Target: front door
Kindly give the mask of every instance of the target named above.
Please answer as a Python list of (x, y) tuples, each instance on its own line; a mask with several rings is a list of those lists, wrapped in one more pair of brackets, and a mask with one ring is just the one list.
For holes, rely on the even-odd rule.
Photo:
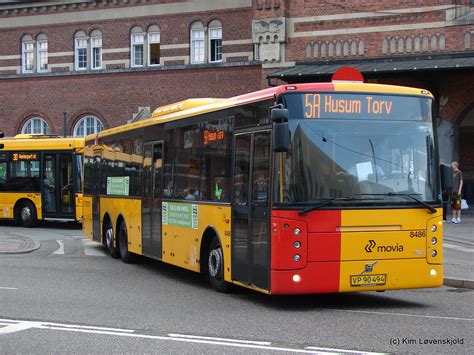
[(163, 142), (156, 142), (144, 145), (144, 198), (142, 204), (142, 227), (143, 249), (143, 254), (161, 259), (162, 255), (162, 216), (161, 212), (162, 192), (162, 182)]
[(74, 218), (74, 183), (72, 153), (44, 153), (43, 158), (42, 195), (43, 211), (45, 218), (56, 218), (69, 219)]
[(232, 239), (231, 243), (232, 253), (232, 279), (250, 285), (266, 290), (270, 290), (270, 178), (271, 156), (271, 130), (235, 134), (233, 199), (232, 204)]

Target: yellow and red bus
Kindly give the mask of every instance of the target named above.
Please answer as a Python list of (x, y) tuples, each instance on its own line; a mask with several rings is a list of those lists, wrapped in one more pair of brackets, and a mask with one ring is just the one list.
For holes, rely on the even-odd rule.
[(82, 220), (82, 155), (84, 144), (84, 138), (60, 138), (49, 135), (20, 134), (12, 138), (0, 139), (0, 219), (14, 219), (17, 223), (27, 227), (34, 227), (42, 220), (77, 221)]
[(426, 90), (405, 87), (359, 83), (332, 82), (284, 85), (227, 99), (193, 99), (158, 108), (150, 119), (111, 129), (86, 137), (84, 177), (84, 231), (92, 240), (105, 243), (111, 255), (129, 262), (138, 254), (207, 275), (216, 291), (225, 291), (233, 284), (270, 294), (290, 294), (374, 291), (442, 286), (443, 281), (442, 216), (436, 136), (431, 113), (433, 96)]

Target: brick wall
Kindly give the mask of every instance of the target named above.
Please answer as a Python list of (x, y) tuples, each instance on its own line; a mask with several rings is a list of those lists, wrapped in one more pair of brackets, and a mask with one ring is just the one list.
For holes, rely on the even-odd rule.
[(150, 72), (144, 71), (109, 74), (73, 75), (50, 77), (35, 77), (20, 79), (0, 79), (0, 92), (8, 92), (8, 102), (2, 102), (0, 113), (0, 128), (8, 136), (17, 134), (27, 119), (37, 115), (46, 120), (53, 134), (63, 134), (63, 111), (68, 113), (68, 132), (72, 133), (73, 125), (84, 115), (91, 114), (99, 118), (106, 128), (126, 123), (133, 113), (137, 112), (138, 107), (148, 107), (152, 110), (161, 105), (194, 97), (229, 97), (257, 90), (262, 86), (262, 72), (260, 66), (254, 66), (160, 71)]

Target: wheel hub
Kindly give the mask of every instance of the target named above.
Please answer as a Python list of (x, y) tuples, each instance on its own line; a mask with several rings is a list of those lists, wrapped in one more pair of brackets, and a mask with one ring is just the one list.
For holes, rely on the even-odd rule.
[(31, 212), (29, 208), (30, 207), (23, 207), (21, 213), (22, 220), (27, 222), (28, 221), (31, 219)]
[(112, 228), (108, 228), (106, 231), (106, 243), (109, 248), (112, 245), (113, 241), (113, 232)]
[(209, 268), (209, 272), (212, 277), (216, 277), (218, 274), (221, 268), (221, 255), (218, 249), (214, 249), (210, 252), (209, 259), (209, 264), (208, 262)]

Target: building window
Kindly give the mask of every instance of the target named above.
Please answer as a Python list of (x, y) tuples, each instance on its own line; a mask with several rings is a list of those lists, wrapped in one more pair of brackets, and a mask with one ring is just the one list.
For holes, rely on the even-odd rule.
[(48, 70), (48, 43), (46, 40), (42, 40), (37, 42), (37, 62), (38, 72), (47, 72)]
[(34, 117), (30, 119), (22, 126), (21, 132), (23, 134), (50, 134), (50, 130), (48, 125), (42, 118), (38, 117)]
[(210, 27), (209, 30), (209, 62), (218, 62), (222, 61), (222, 27)]
[(88, 63), (88, 40), (86, 34), (82, 31), (78, 31), (75, 36), (75, 66), (76, 70), (86, 70)]
[(91, 34), (91, 56), (92, 54), (91, 63), (91, 68), (94, 69), (101, 69), (102, 67), (102, 35), (100, 31), (98, 30), (94, 30)]
[(23, 59), (23, 72), (26, 73), (30, 73), (34, 71), (34, 42), (24, 42), (22, 47), (23, 47), (22, 57)]
[(148, 29), (148, 37), (147, 35), (148, 43), (148, 66), (155, 66), (160, 65), (160, 30), (158, 26), (154, 25)]
[(99, 132), (103, 130), (103, 125), (99, 119), (94, 116), (86, 116), (84, 117), (83, 117), (78, 121), (74, 127), (73, 134), (74, 137), (83, 137), (87, 135)]
[(140, 34), (132, 34), (132, 66), (135, 67), (142, 67), (144, 64), (144, 34), (142, 33)]
[(191, 63), (194, 64), (204, 63), (205, 57), (205, 32), (202, 23), (196, 21), (191, 27)]

